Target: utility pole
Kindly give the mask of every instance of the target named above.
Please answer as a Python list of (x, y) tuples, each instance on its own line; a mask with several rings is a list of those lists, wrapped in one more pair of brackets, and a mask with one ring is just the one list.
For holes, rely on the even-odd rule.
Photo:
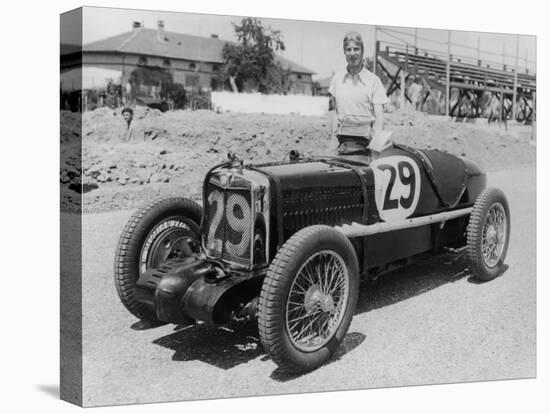
[(304, 65), (303, 64), (303, 53), (304, 35), (304, 31), (301, 31), (301, 35), (300, 52), (300, 64)]
[(405, 61), (404, 69), (401, 73), (400, 83), (401, 87), (401, 108), (404, 108), (406, 103), (405, 101), (406, 95), (406, 90), (407, 86), (406, 82), (406, 78), (408, 74), (408, 63), (409, 55), (408, 48), (409, 50), (409, 45), (408, 43), (406, 44)]
[(533, 91), (533, 122), (531, 122), (531, 128), (532, 126), (531, 133), (531, 141), (535, 146), (537, 143), (537, 93)]
[(373, 72), (376, 76), (377, 62), (377, 26), (374, 26), (374, 46), (373, 51), (374, 49), (373, 58)]
[(401, 85), (400, 94), (400, 109), (404, 109), (405, 107), (405, 99), (406, 101), (405, 92), (405, 87), (406, 80), (405, 71), (401, 71), (400, 78), (400, 87)]
[(408, 68), (409, 52), (409, 45), (407, 42), (406, 46), (405, 57), (405, 72), (409, 73), (408, 72)]
[(450, 105), (450, 77), (451, 55), (451, 32), (449, 29), (448, 34), (448, 54), (447, 58), (446, 75), (446, 104), (445, 115), (449, 117)]
[(515, 59), (514, 80), (513, 101), (512, 112), (513, 120), (517, 120), (517, 99), (518, 77), (518, 69), (519, 41), (519, 35), (516, 35), (516, 54)]
[(480, 37), (478, 34), (477, 43), (477, 62), (478, 66), (481, 66), (480, 51)]

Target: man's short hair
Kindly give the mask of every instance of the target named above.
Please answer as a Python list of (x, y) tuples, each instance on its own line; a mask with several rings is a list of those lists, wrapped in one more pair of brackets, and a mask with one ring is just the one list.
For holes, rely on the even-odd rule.
[(125, 107), (124, 109), (123, 107), (122, 114), (127, 113), (131, 113), (129, 114), (133, 115), (133, 110), (131, 108), (127, 107)]
[(358, 32), (354, 31), (349, 31), (351, 32), (346, 33), (344, 37), (343, 44), (344, 50), (348, 44), (352, 42), (357, 43), (361, 45), (362, 51), (364, 51), (364, 44), (361, 36)]

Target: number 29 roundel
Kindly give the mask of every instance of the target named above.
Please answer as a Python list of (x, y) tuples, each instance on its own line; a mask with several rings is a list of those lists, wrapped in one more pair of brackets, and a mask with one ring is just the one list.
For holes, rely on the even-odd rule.
[(419, 168), (416, 162), (411, 158), (404, 156), (390, 156), (375, 160), (370, 164), (374, 172), (375, 186), (375, 200), (380, 218), (385, 221), (391, 221), (404, 219), (412, 215), (416, 208), (420, 196), (421, 178)]

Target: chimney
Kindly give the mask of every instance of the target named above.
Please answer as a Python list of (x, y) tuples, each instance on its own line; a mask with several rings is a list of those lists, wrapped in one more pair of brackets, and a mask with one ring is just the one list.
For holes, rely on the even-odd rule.
[(132, 22), (132, 29), (135, 30), (139, 29), (141, 27), (141, 23), (139, 21), (136, 21)]
[(218, 34), (211, 34), (211, 38), (219, 39), (217, 38), (219, 38)]
[(162, 20), (158, 20), (157, 25), (157, 40), (161, 42), (165, 42), (164, 27), (164, 21)]

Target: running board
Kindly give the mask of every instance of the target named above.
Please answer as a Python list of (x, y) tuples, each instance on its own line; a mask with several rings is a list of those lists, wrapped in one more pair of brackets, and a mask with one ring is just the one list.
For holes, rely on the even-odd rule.
[(386, 232), (404, 229), (418, 227), (431, 224), (444, 222), (449, 220), (468, 215), (472, 212), (473, 208), (471, 207), (458, 210), (449, 211), (432, 215), (417, 217), (409, 219), (401, 220), (394, 222), (384, 222), (368, 225), (364, 225), (354, 222), (350, 224), (345, 224), (341, 226), (335, 226), (335, 229), (339, 231), (348, 237), (355, 237), (366, 236)]

